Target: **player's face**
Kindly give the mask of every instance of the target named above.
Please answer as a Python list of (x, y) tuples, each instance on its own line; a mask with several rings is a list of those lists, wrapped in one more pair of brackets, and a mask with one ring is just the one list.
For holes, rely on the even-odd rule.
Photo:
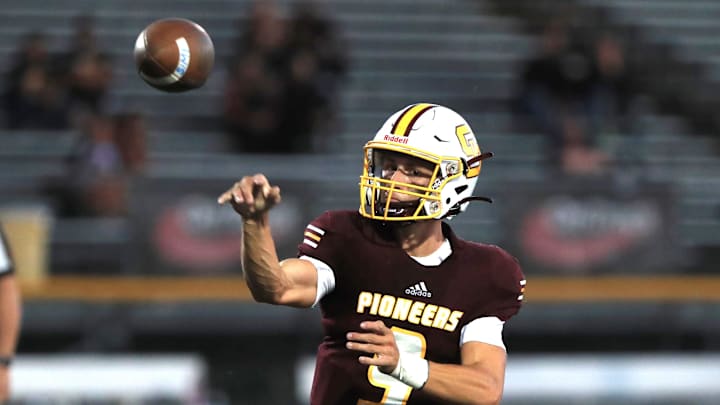
[[(434, 163), (429, 162), (422, 159), (395, 152), (385, 151), (375, 151), (376, 171), (380, 172), (375, 174), (385, 180), (391, 180), (398, 183), (404, 183), (424, 187), (428, 185), (433, 174), (435, 167)], [(390, 196), (392, 202), (404, 202), (417, 200), (419, 197), (400, 192), (403, 190), (409, 190), (407, 187), (397, 186)]]

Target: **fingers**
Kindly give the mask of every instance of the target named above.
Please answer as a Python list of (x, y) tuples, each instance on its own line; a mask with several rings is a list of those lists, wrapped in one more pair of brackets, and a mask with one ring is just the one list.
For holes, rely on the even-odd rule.
[(363, 353), (372, 353), (372, 357), (365, 355), (358, 357), (358, 361), (362, 364), (367, 365), (373, 365), (392, 371), (398, 363), (399, 359), (399, 353), (393, 332), (381, 321), (367, 321), (361, 323), (360, 326), (363, 332), (348, 332), (346, 336), (347, 340), (346, 347), (351, 350)]
[[(367, 331), (367, 333), (355, 332), (347, 332), (346, 338), (350, 341), (369, 343), (379, 343), (390, 340), (394, 343), (394, 338), (390, 329), (386, 327), (382, 321), (367, 321), (360, 324), (361, 329)], [(389, 336), (392, 339), (388, 339)]]
[(232, 199), (232, 194), (231, 190), (229, 190), (225, 192), (218, 197), (217, 202), (222, 205), (228, 202)]
[(267, 195), (265, 196), (267, 201), (271, 202), (273, 206), (277, 204), (282, 201), (281, 200), (280, 188), (278, 186), (275, 186), (271, 187)]
[(390, 329), (386, 327), (383, 321), (378, 320), (372, 322), (368, 321), (360, 323), (360, 327), (366, 331), (376, 333), (382, 335), (387, 335), (392, 333)]
[(358, 361), (362, 364), (366, 365), (385, 366), (390, 366), (391, 371), (397, 364), (399, 357), (394, 341), (381, 344), (376, 344), (352, 342), (347, 342), (346, 347), (351, 350), (362, 353), (370, 353), (374, 355), (372, 357), (364, 355), (358, 357)]
[(386, 338), (380, 335), (369, 333), (365, 333), (351, 332), (347, 334), (347, 338), (349, 341), (367, 343), (378, 344), (382, 342), (387, 340)]
[(257, 175), (244, 177), (240, 182), (236, 183), (236, 187), (234, 187), (234, 201), (237, 203), (244, 203), (251, 206), (255, 204), (256, 197), (264, 197), (270, 188), (267, 178), (261, 174), (255, 174)]
[(395, 360), (390, 356), (380, 355), (375, 355), (374, 357), (362, 356), (358, 357), (359, 364), (368, 365), (372, 365), (380, 367), (385, 367), (389, 366), (390, 370), (394, 369), (397, 364), (397, 360)]
[(381, 354), (386, 352), (385, 346), (378, 344), (363, 343), (353, 342), (346, 342), (346, 346), (348, 349), (360, 352), (369, 353)]
[(253, 176), (246, 176), (236, 183), (228, 190), (219, 196), (217, 200), (219, 204), (231, 203), (234, 209), (245, 218), (259, 215), (267, 211), (275, 205), (279, 203), (281, 199), (279, 187), (270, 185), (266, 177), (260, 173)]

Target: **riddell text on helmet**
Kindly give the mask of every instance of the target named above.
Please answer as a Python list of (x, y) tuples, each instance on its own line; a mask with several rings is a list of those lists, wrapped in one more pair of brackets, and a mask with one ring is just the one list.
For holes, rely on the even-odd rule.
[(403, 136), (385, 135), (384, 138), (385, 141), (397, 142), (398, 143), (407, 144), (408, 142), (408, 138)]

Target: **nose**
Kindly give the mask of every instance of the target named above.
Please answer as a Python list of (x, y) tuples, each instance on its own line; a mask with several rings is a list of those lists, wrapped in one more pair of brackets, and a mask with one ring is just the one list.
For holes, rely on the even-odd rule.
[(410, 177), (401, 168), (397, 168), (390, 177), (390, 180), (393, 181), (392, 190), (388, 192), (388, 197), (392, 200), (404, 200), (411, 197), (404, 192), (412, 190), (412, 189), (404, 184), (410, 184), (411, 180)]
[(408, 183), (410, 179), (409, 178), (402, 169), (403, 168), (398, 168), (398, 169), (394, 171), (390, 178), (390, 180), (403, 183)]

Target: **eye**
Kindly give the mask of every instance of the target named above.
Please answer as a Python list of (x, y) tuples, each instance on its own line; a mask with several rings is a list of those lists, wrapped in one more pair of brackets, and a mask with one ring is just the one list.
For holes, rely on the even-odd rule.
[(386, 161), (382, 163), (381, 168), (381, 177), (385, 178), (389, 178), (393, 176), (393, 175), (398, 169), (397, 164), (391, 161)]
[(397, 165), (393, 162), (385, 162), (382, 167), (383, 171), (393, 171), (393, 172), (397, 170)]

